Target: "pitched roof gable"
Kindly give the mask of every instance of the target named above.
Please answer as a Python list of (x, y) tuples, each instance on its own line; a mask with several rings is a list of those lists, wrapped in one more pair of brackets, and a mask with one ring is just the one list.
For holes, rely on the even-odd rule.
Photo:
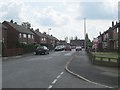
[(41, 33), (37, 31), (34, 31), (38, 36), (43, 37), (47, 37)]
[(23, 26), (13, 23), (9, 22), (5, 21), (16, 30), (21, 33), (31, 34), (35, 34), (32, 32), (28, 29)]

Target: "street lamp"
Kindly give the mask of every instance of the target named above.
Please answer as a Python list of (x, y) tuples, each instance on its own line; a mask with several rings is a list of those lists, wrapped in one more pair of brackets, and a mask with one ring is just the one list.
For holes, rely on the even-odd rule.
[(84, 18), (84, 36), (85, 38), (84, 45), (86, 51), (86, 18)]

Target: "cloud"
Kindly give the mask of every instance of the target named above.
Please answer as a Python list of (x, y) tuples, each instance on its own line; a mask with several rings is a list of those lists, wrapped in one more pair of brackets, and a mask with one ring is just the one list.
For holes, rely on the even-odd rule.
[(45, 31), (48, 32), (48, 28), (51, 27), (52, 29), (50, 32), (50, 34), (52, 34), (58, 38), (59, 39), (63, 39), (67, 36), (69, 37), (73, 37), (78, 36), (78, 38), (83, 39), (84, 37), (84, 33), (83, 18), (86, 17), (87, 19), (87, 31), (90, 38), (91, 39), (99, 34), (99, 31), (105, 31), (111, 24), (112, 18), (113, 20), (116, 15), (117, 14), (113, 14), (114, 8), (112, 11), (112, 4), (110, 5), (106, 5), (107, 1), (106, 3), (90, 2), (75, 2), (71, 0), (70, 2), (54, 2), (44, 2), (36, 1), (18, 2), (8, 2), (0, 3), (0, 9), (2, 9), (0, 12), (1, 14), (2, 12), (2, 21), (6, 20), (10, 20), (12, 19), (18, 23), (27, 22), (31, 23), (31, 24), (34, 29), (39, 28), (41, 32)]
[(118, 18), (120, 21), (120, 1), (118, 4)]
[[(117, 13), (116, 15), (117, 11), (116, 13), (112, 11), (112, 9), (110, 6), (108, 10), (108, 8), (105, 8), (105, 3), (101, 2), (81, 2), (80, 5), (80, 10), (79, 8), (80, 12), (80, 17), (77, 17), (77, 19), (79, 19), (85, 17), (89, 19), (112, 19), (110, 20), (115, 19), (117, 18)], [(106, 3), (106, 4), (110, 4), (108, 3), (110, 2)]]
[(21, 3), (19, 2), (20, 3), (14, 2), (9, 2), (5, 3), (3, 1), (0, 5), (0, 10), (2, 21), (4, 19), (9, 20), (13, 19), (19, 21), (20, 20), (19, 15), (21, 7)]

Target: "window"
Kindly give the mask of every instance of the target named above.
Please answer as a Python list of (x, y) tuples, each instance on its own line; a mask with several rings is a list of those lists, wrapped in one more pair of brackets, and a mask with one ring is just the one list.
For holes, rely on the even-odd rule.
[(44, 41), (44, 38), (41, 38), (42, 41)]
[(118, 27), (117, 29), (117, 34), (118, 32)]
[(47, 40), (43, 37), (40, 39), (43, 41)]
[(19, 32), (19, 38), (23, 37), (22, 36), (21, 32), (20, 34)]
[(28, 36), (25, 34), (23, 34), (23, 38), (26, 38)]
[(44, 37), (44, 42), (46, 40)]
[(31, 36), (32, 35), (28, 34), (28, 38), (31, 38)]
[(34, 37), (35, 36), (31, 35), (31, 38), (34, 39)]

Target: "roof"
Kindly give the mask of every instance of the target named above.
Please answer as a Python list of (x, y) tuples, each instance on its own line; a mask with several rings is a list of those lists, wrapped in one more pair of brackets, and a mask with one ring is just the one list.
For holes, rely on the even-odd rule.
[(49, 39), (54, 40), (59, 40), (57, 38), (51, 35), (45, 34), (43, 35), (46, 35)]
[(4, 28), (7, 29), (7, 27), (1, 23), (0, 24), (0, 28)]
[(19, 32), (29, 34), (35, 34), (32, 32), (28, 29), (20, 25), (13, 23), (5, 21), (6, 22), (16, 30)]
[(45, 35), (37, 31), (33, 31), (39, 36), (42, 37), (47, 37)]
[(84, 43), (84, 40), (72, 40), (69, 42), (73, 45), (81, 45), (81, 43)]

